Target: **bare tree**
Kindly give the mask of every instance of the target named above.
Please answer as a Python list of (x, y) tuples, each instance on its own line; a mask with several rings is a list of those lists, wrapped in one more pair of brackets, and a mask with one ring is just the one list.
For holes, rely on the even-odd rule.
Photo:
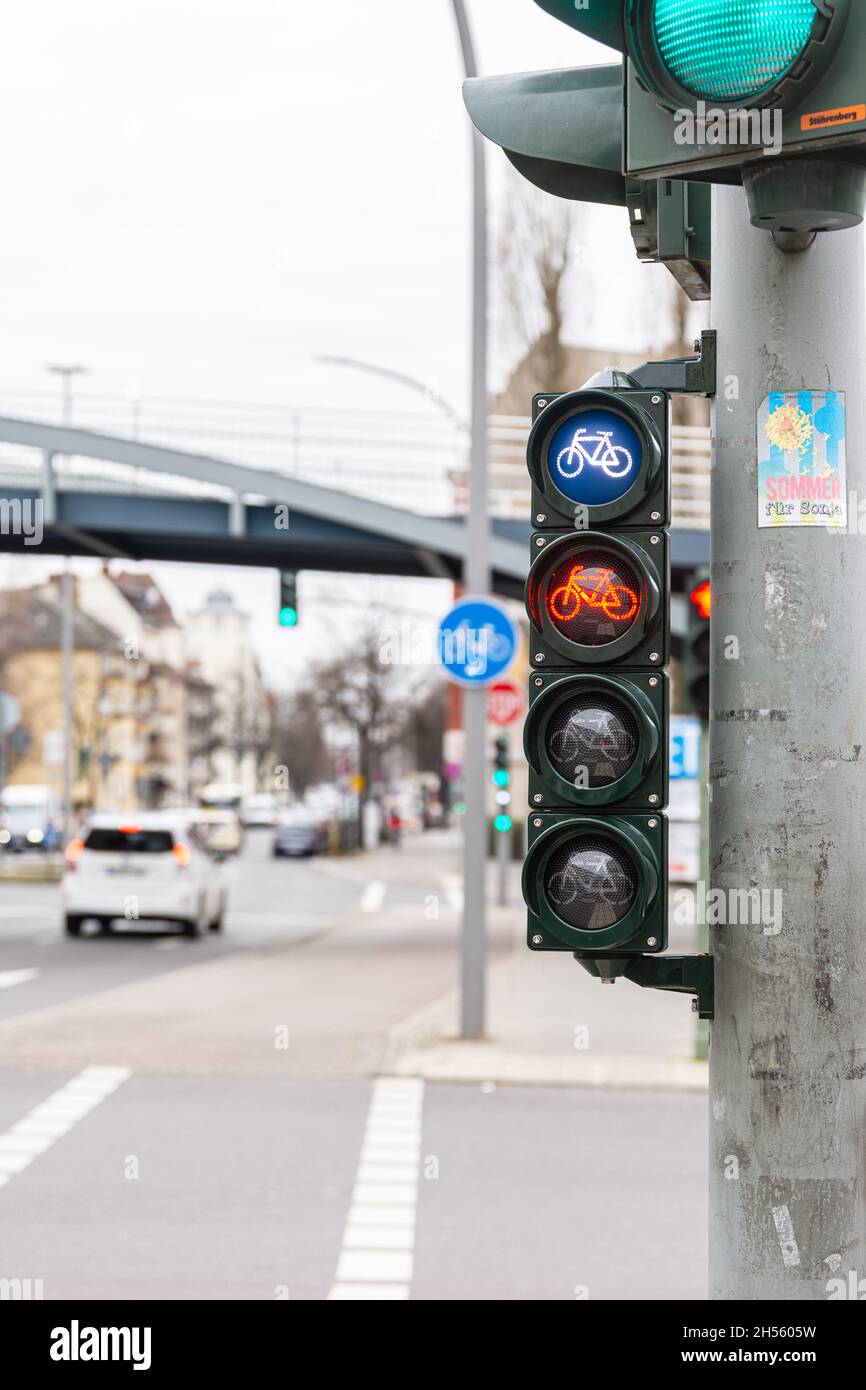
[(398, 747), (414, 753), (416, 733), (416, 711), (428, 690), (428, 681), (408, 682), (404, 668), (382, 661), (381, 625), (371, 620), (349, 651), (313, 668), (311, 684), (325, 728), (351, 734), (357, 747), (358, 770), (368, 790), (384, 772), (386, 755)]
[(499, 289), (507, 336), (515, 343), (518, 358), (524, 359), (539, 389), (565, 389), (566, 351), (563, 336), (570, 277), (579, 255), (579, 239), (582, 217), (578, 204), (544, 195), (515, 174), (509, 176), (498, 256)]
[(331, 762), (322, 727), (322, 714), (311, 690), (302, 688), (281, 695), (276, 702), (274, 713), (273, 748), (276, 763), (287, 768), (291, 790), (302, 795), (310, 786), (327, 779), (330, 771)]

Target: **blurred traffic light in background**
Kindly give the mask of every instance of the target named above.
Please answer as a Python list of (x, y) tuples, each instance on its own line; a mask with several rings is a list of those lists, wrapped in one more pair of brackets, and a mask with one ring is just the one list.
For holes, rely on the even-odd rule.
[(690, 709), (704, 720), (709, 718), (710, 689), (709, 681), (711, 588), (708, 569), (699, 569), (694, 572), (687, 587), (688, 603), (688, 613), (684, 660), (684, 680), (685, 702)]
[(664, 671), (669, 649), (669, 396), (664, 392), (611, 387), (535, 397), (527, 460), (533, 484), (533, 558), (526, 590), (530, 627), (530, 707), (523, 736), (529, 768), (529, 848), (523, 875), (530, 947), (599, 957), (662, 951), (667, 941), (667, 824), (662, 812), (667, 800), (668, 686)]
[(281, 571), (279, 575), (279, 598), (278, 621), (281, 627), (294, 627), (298, 625), (299, 615), (297, 591), (298, 583), (298, 573), (293, 571)]
[(511, 803), (509, 755), (509, 741), (507, 735), (499, 735), (495, 741), (494, 750), (492, 781), (496, 789), (495, 796), (497, 811), (493, 821), (494, 829), (502, 834), (512, 829), (512, 819), (508, 809)]

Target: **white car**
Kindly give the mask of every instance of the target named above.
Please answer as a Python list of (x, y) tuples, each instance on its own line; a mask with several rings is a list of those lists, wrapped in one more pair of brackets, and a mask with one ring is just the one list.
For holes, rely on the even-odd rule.
[(157, 920), (178, 923), (190, 937), (221, 928), (227, 900), (227, 888), (217, 865), (206, 851), (192, 821), (167, 813), (121, 814), (95, 814), (66, 849), (62, 899), (66, 935), (79, 936), (84, 920), (95, 919), (107, 930), (113, 920)]

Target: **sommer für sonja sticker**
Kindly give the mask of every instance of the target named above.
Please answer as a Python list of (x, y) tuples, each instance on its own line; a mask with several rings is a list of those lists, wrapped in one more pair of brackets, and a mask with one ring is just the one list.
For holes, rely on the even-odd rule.
[(847, 524), (846, 455), (846, 413), (844, 392), (803, 390), (794, 392), (772, 392), (762, 402), (757, 419), (758, 527), (778, 526), (844, 528)]

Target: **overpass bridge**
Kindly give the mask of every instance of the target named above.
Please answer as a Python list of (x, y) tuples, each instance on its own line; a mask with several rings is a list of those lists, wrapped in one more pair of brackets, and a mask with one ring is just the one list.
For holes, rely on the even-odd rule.
[[(346, 441), (309, 458), (296, 450), (287, 464), (282, 450), (274, 449), (271, 467), (92, 429), (0, 416), (0, 498), (23, 506), (40, 504), (43, 536), (39, 551), (127, 559), (195, 562), (374, 574), (460, 578), (465, 550), (465, 521), (461, 515), (440, 514), (449, 506), (459, 508), (463, 441), (423, 443), (420, 453), (414, 432), (411, 445), (395, 436), (361, 441), (367, 452), (396, 453), (402, 465), (390, 474), (380, 472), (374, 484), (355, 471)], [(492, 421), (492, 589), (504, 597), (520, 598), (529, 558), (528, 482), (521, 454), (525, 444), (525, 421)], [(690, 470), (678, 522), (671, 531), (675, 591), (684, 572), (708, 560), (708, 531), (704, 528), (704, 440), (680, 442)], [(14, 533), (0, 535), (0, 548), (33, 553), (35, 548)], [(336, 486), (324, 486), (306, 480), (310, 475), (329, 478)], [(412, 507), (393, 506), (393, 497), (411, 497)], [(236, 440), (237, 450), (249, 457), (242, 433)], [(677, 522), (677, 455), (675, 457), (675, 523)], [(340, 467), (327, 463), (338, 452)]]

